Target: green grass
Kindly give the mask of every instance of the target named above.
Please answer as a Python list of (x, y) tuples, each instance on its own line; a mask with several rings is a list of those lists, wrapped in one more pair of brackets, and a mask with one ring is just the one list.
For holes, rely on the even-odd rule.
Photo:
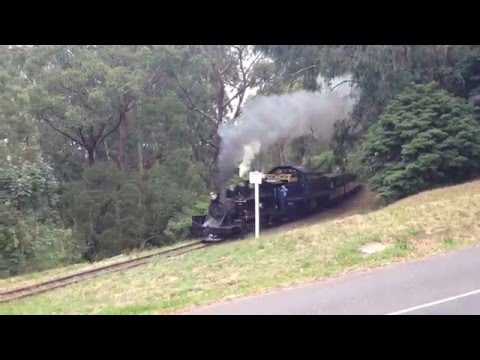
[[(304, 227), (266, 234), (259, 239), (250, 239), (195, 251), (176, 258), (160, 259), (141, 267), (106, 275), (40, 295), (0, 305), (0, 314), (159, 314), (168, 313), (203, 304), (266, 291), (285, 286), (343, 274), (354, 271), (425, 256), (462, 246), (467, 246), (477, 242), (480, 231), (479, 221), (480, 181), (428, 192), (402, 200), (391, 206), (365, 214), (358, 214), (338, 219), (331, 219)], [(369, 255), (360, 250), (361, 246), (373, 243), (387, 245), (385, 250)]]

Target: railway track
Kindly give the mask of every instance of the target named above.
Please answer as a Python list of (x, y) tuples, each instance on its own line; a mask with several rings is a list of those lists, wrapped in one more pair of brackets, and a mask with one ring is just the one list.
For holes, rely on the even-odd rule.
[(210, 246), (215, 244), (203, 243), (199, 241), (193, 243), (162, 251), (128, 260), (122, 261), (112, 264), (110, 264), (93, 269), (83, 271), (42, 282), (5, 291), (0, 292), (0, 303), (6, 302), (34, 295), (72, 284), (81, 281), (93, 278), (102, 274), (109, 273), (131, 268), (145, 264), (149, 262), (154, 258), (161, 257), (171, 257), (180, 255), (192, 251)]

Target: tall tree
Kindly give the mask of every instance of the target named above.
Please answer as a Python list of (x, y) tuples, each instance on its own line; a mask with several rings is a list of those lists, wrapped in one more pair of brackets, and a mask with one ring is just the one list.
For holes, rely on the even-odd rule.
[(255, 86), (257, 77), (256, 67), (262, 61), (262, 53), (255, 54), (251, 46), (243, 45), (197, 45), (184, 47), (184, 61), (181, 72), (177, 77), (178, 85), (181, 91), (181, 98), (190, 110), (198, 115), (198, 120), (193, 126), (194, 131), (197, 135), (201, 145), (205, 145), (210, 149), (211, 157), (208, 166), (211, 172), (215, 172), (219, 154), (220, 139), (218, 134), (218, 130), (221, 124), (237, 118), (241, 113), (241, 107), (244, 101), (247, 90)]
[(31, 102), (31, 113), (37, 120), (48, 124), (48, 126), (85, 150), (90, 166), (95, 162), (98, 149), (101, 144), (118, 130), (120, 135), (118, 158), (119, 167), (123, 167), (124, 155), (124, 139), (128, 114), (145, 84), (147, 76), (136, 60), (142, 56), (142, 51), (124, 47), (90, 46), (37, 46), (32, 49), (26, 69), (30, 81), (29, 94)]
[(36, 242), (36, 236), (39, 232), (38, 227), (36, 232), (29, 231), (28, 225), (37, 225), (41, 222), (45, 223), (55, 217), (55, 206), (58, 198), (57, 189), (58, 184), (49, 165), (45, 161), (38, 143), (38, 131), (30, 116), (26, 113), (25, 108), (28, 101), (24, 91), (25, 85), (25, 78), (22, 72), (23, 63), (26, 57), (26, 49), (19, 47), (10, 48), (5, 46), (0, 46), (0, 200), (0, 272), (5, 271), (12, 275), (24, 271), (35, 256)]

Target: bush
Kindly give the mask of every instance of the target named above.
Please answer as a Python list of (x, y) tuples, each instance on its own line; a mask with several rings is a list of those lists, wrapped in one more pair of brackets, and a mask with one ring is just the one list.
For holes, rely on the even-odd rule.
[(332, 150), (328, 150), (316, 156), (312, 157), (309, 166), (316, 169), (317, 168), (325, 172), (333, 172), (335, 168), (335, 161), (334, 154)]
[(457, 182), (468, 179), (475, 175), (480, 167), (480, 128), (473, 115), (473, 107), (464, 100), (439, 89), (435, 84), (415, 84), (396, 96), (388, 105), (377, 123), (370, 128), (361, 147), (361, 161), (364, 175), (368, 180), (370, 187), (379, 194), (382, 199), (388, 202), (428, 189), (434, 186)]
[(15, 275), (33, 271), (39, 271), (52, 267), (69, 263), (76, 258), (76, 251), (71, 240), (70, 231), (59, 228), (54, 224), (58, 221), (56, 209), (58, 198), (58, 183), (53, 174), (53, 169), (44, 162), (37, 148), (25, 146), (25, 149), (17, 143), (13, 146), (8, 142), (9, 146), (2, 145), (0, 153), (6, 160), (0, 166), (0, 274), (5, 275)]
[(185, 206), (181, 212), (172, 217), (169, 221), (164, 232), (168, 242), (174, 242), (175, 240), (188, 238), (190, 235), (190, 231), (192, 223), (192, 216), (207, 213), (210, 202), (208, 198), (197, 201), (198, 202), (192, 207)]
[(80, 259), (78, 250), (73, 242), (70, 230), (58, 228), (55, 225), (47, 223), (41, 223), (30, 217), (24, 218), (17, 216), (11, 217), (9, 222), (5, 221), (0, 221), (0, 274), (3, 276), (11, 276), (36, 271), (40, 271), (54, 267), (73, 263)]
[(165, 165), (155, 167), (145, 172), (144, 177), (127, 176), (119, 171), (114, 164), (99, 161), (85, 171), (83, 181), (70, 185), (60, 201), (64, 219), (74, 223), (74, 236), (83, 253), (84, 259), (94, 260), (117, 255), (127, 250), (141, 249), (148, 245), (156, 246), (184, 239), (188, 234), (191, 221), (191, 209), (205, 190), (197, 170), (183, 153), (178, 153)]

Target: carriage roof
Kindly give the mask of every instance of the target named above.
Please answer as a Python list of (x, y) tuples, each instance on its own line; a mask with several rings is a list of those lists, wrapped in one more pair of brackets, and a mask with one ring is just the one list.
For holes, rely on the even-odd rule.
[(277, 166), (273, 168), (269, 171), (270, 174), (274, 173), (276, 170), (285, 169), (292, 169), (305, 174), (313, 173), (318, 174), (323, 174), (323, 172), (321, 171), (305, 167), (306, 166), (300, 165), (297, 166), (293, 165), (280, 165), (282, 166)]

